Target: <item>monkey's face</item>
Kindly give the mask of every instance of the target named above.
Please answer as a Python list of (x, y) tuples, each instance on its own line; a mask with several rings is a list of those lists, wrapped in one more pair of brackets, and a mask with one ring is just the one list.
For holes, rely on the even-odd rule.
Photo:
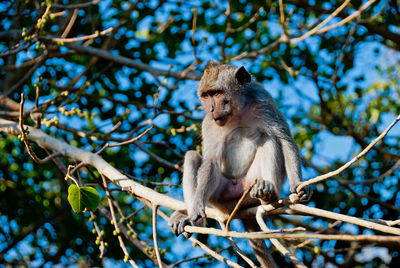
[(232, 102), (229, 97), (225, 94), (223, 90), (219, 89), (210, 89), (203, 92), (200, 97), (204, 107), (206, 111), (211, 117), (218, 126), (224, 126), (233, 112), (232, 106)]
[(251, 82), (251, 78), (247, 71), (243, 67), (239, 68), (229, 65), (221, 65), (213, 61), (208, 64), (200, 81), (198, 91), (198, 95), (207, 113), (214, 121), (218, 126), (223, 126), (232, 118), (240, 114), (240, 109), (242, 102), (242, 90), (243, 86)]

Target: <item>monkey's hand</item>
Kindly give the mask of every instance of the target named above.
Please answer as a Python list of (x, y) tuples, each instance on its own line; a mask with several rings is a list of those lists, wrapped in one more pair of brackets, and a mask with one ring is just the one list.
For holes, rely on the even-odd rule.
[(290, 188), (291, 192), (297, 194), (299, 199), (298, 198), (299, 202), (306, 202), (310, 200), (313, 193), (313, 191), (311, 187), (309, 186), (307, 186), (302, 189), (298, 192), (297, 191), (297, 187), (302, 183), (297, 183), (299, 184), (292, 185)]
[[(184, 232), (184, 227), (188, 225), (193, 226), (204, 226), (205, 221), (201, 217), (196, 220), (192, 221), (190, 217), (186, 217), (186, 216), (177, 211), (172, 214), (168, 223), (171, 229), (175, 236), (180, 236), (178, 235)], [(188, 237), (192, 236), (190, 235), (192, 234), (188, 233)]]
[(168, 224), (172, 231), (175, 236), (179, 236), (178, 235), (183, 232), (179, 232), (180, 228), (180, 226), (182, 222), (186, 217), (186, 216), (177, 211), (171, 215), (171, 216), (168, 222)]
[(249, 195), (253, 198), (257, 198), (267, 203), (269, 203), (277, 199), (277, 195), (275, 191), (274, 185), (270, 182), (262, 179), (257, 179), (257, 181), (250, 191)]
[(179, 213), (181, 212), (175, 211), (171, 216), (168, 223), (172, 231), (175, 236), (180, 236), (178, 235), (184, 232), (184, 227), (189, 224), (188, 223), (186, 215)]

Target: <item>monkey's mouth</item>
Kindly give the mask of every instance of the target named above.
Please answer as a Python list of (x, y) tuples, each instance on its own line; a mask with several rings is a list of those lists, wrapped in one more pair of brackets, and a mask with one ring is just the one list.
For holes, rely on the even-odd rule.
[(220, 126), (224, 126), (227, 120), (227, 116), (219, 116), (221, 117), (214, 118), (215, 123)]

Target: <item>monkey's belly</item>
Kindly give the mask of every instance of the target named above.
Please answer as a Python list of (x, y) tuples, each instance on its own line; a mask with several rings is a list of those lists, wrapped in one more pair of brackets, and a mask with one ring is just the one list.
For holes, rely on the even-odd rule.
[(250, 185), (246, 181), (239, 179), (228, 179), (222, 194), (221, 199), (224, 200), (234, 200), (240, 198), (243, 194), (249, 187)]

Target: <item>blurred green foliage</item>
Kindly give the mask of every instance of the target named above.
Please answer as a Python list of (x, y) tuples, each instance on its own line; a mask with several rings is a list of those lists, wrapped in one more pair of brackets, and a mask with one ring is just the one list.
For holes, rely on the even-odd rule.
[[(250, 56), (231, 62), (237, 66), (244, 65), (256, 79), (270, 91), (291, 125), (293, 134), (304, 158), (304, 177), (308, 178), (338, 168), (368, 145), (400, 112), (399, 62), (400, 56), (400, 9), (397, 1), (377, 1), (353, 21), (321, 35), (312, 36), (296, 44), (282, 43), (264, 53), (257, 53), (272, 43), (284, 32), (290, 37), (298, 37), (323, 20), (340, 5), (340, 1), (284, 1), (285, 29), (280, 25), (279, 1), (230, 1), (230, 15), (227, 19), (228, 1), (103, 1), (80, 7), (81, 1), (28, 1), (1, 1), (0, 9), (0, 98), (20, 102), (20, 92), (25, 92), (27, 109), (34, 109), (37, 86), (40, 94), (38, 110), (42, 115), (42, 127), (47, 133), (72, 145), (96, 153), (108, 142), (115, 143), (137, 136), (147, 128), (146, 122), (151, 118), (155, 126), (138, 143), (105, 149), (101, 156), (116, 168), (146, 186), (175, 197), (179, 196), (180, 173), (173, 165), (181, 164), (185, 150), (199, 148), (201, 112), (196, 96), (196, 82), (185, 78), (179, 79), (138, 68), (92, 53), (79, 52), (69, 38), (91, 35), (113, 27), (111, 33), (77, 42), (79, 46), (88, 46), (156, 68), (172, 72), (188, 69), (199, 75), (209, 59), (230, 63), (231, 59), (247, 51)], [(64, 181), (66, 165), (79, 163), (61, 157), (58, 165), (52, 162), (40, 165), (34, 163), (17, 137), (1, 132), (0, 148), (0, 264), (15, 266), (25, 265), (40, 266), (79, 264), (83, 266), (123, 265), (124, 255), (113, 233), (112, 223), (97, 210), (95, 220), (102, 232), (101, 240), (107, 242), (104, 259), (99, 259), (99, 236), (91, 233), (94, 226), (88, 213), (74, 214), (67, 201), (68, 182)], [(400, 157), (400, 132), (398, 126), (364, 158), (332, 180), (317, 184), (311, 204), (321, 208), (358, 217), (391, 220), (399, 218), (400, 200), (398, 182), (399, 170), (373, 184), (347, 184), (348, 181), (361, 181), (376, 178), (391, 168)], [(394, 268), (400, 261), (398, 246), (389, 243), (382, 245), (329, 241), (315, 241), (296, 251), (305, 264), (324, 267), (329, 263), (341, 267), (376, 267), (386, 262)], [(140, 240), (152, 246), (151, 212), (138, 199), (114, 188), (113, 195), (125, 216), (132, 215), (124, 224), (131, 226)], [(164, 222), (159, 229), (159, 246), (166, 251), (163, 260), (167, 263), (201, 255), (201, 251), (192, 250), (189, 243), (174, 238)], [(327, 220), (278, 216), (272, 219), (275, 225), (303, 225), (308, 228), (323, 228), (328, 226)], [(82, 184), (97, 185), (103, 207), (108, 207), (98, 172), (91, 167), (84, 167), (77, 176)], [(127, 247), (134, 260), (142, 267), (154, 265), (134, 244), (127, 242)], [(0, 117), (18, 122), (18, 111), (0, 101)], [(332, 22), (337, 22), (356, 10), (365, 2), (353, 0)], [(364, 229), (341, 223), (330, 232), (371, 233)], [(217, 248), (226, 247), (226, 242), (199, 236), (202, 241), (207, 241)], [(244, 261), (230, 249), (221, 254), (244, 265)], [(378, 253), (367, 259), (363, 248), (378, 246)], [(217, 261), (202, 258), (195, 264), (201, 266), (218, 265)], [(41, 159), (47, 156), (47, 152), (31, 142), (32, 148)], [(277, 251), (273, 256), (282, 267), (291, 266)], [(36, 121), (26, 118), (25, 124), (34, 125)], [(251, 252), (244, 242), (244, 252)], [(226, 34), (228, 23), (233, 30)], [(65, 41), (52, 39), (68, 37)]]

